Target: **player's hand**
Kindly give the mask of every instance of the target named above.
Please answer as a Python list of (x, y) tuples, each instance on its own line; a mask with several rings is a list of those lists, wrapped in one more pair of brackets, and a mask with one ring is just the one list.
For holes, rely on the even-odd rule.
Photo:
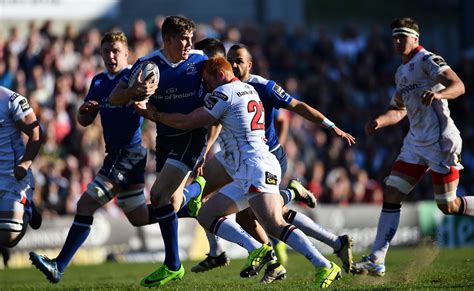
[(140, 71), (136, 81), (135, 81), (132, 86), (128, 89), (131, 90), (131, 95), (136, 96), (144, 96), (148, 97), (154, 94), (158, 87), (158, 82), (156, 82), (156, 76), (152, 73), (146, 80), (142, 80), (142, 72)]
[(147, 107), (147, 101), (140, 101), (138, 102), (133, 102), (133, 105), (136, 111), (139, 115), (144, 117), (145, 118), (150, 119), (148, 115)]
[(81, 105), (79, 109), (79, 113), (85, 115), (93, 115), (97, 114), (100, 108), (99, 103), (96, 101), (90, 100), (92, 101), (87, 101)]
[(20, 164), (21, 165), (17, 165), (14, 169), (14, 175), (16, 180), (19, 181), (25, 177), (27, 173), (27, 168), (23, 166)]
[(193, 170), (192, 175), (194, 177), (199, 176), (203, 176), (204, 170), (203, 171), (206, 158), (204, 156), (200, 158), (199, 157), (198, 163), (197, 161), (196, 165)]
[(442, 95), (438, 93), (427, 90), (422, 93), (422, 104), (424, 104), (426, 106), (430, 106), (434, 100), (437, 100), (442, 99)]
[(372, 134), (377, 130), (378, 126), (378, 122), (375, 120), (371, 120), (373, 121), (369, 121), (365, 126), (365, 131), (367, 135), (371, 135)]
[(337, 136), (345, 140), (348, 144), (350, 146), (356, 142), (354, 137), (351, 135), (338, 128), (339, 127), (335, 126), (330, 129), (333, 136)]

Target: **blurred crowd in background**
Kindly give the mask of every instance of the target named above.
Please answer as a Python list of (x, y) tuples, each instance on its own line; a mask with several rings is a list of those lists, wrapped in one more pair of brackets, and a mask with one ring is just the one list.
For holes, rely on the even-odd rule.
[[(199, 24), (195, 33), (195, 42), (207, 37), (216, 37), (223, 41), (227, 49), (233, 44), (241, 42), (249, 46), (253, 55), (253, 73), (277, 81), (287, 92), (321, 111), (341, 128), (357, 138), (357, 144), (349, 148), (340, 138), (333, 138), (328, 131), (284, 110), (280, 110), (280, 114), (287, 114), (291, 121), (289, 135), (283, 143), (288, 156), (289, 167), (282, 186), (290, 179), (297, 177), (316, 195), (320, 203), (332, 203), (344, 206), (354, 203), (382, 203), (383, 180), (388, 174), (408, 129), (407, 120), (396, 126), (384, 129), (369, 138), (364, 133), (364, 123), (387, 109), (394, 90), (394, 73), (401, 60), (394, 54), (389, 27), (376, 26), (363, 32), (351, 24), (336, 33), (322, 26), (316, 31), (306, 31), (305, 27), (298, 27), (290, 31), (282, 24), (276, 22), (264, 29), (251, 22), (237, 26), (229, 25), (222, 18), (216, 17), (210, 24)], [(32, 23), (26, 32), (14, 26), (5, 34), (0, 36), (0, 84), (27, 97), (35, 111), (46, 134), (46, 141), (33, 165), (36, 181), (34, 200), (45, 216), (74, 214), (77, 201), (102, 164), (105, 152), (99, 119), (91, 126), (85, 128), (76, 123), (76, 113), (86, 94), (93, 76), (104, 69), (99, 53), (102, 30), (90, 28), (79, 31), (74, 25), (67, 25), (61, 34), (53, 34), (51, 20), (43, 23)], [(449, 56), (443, 56), (466, 84), (466, 95), (450, 102), (451, 114), (463, 137), (462, 162), (465, 168), (462, 173), (458, 195), (474, 193), (474, 116), (468, 112), (473, 109), (474, 55), (466, 52), (456, 59)], [(159, 15), (152, 25), (138, 18), (129, 30), (124, 30), (129, 39), (130, 59), (131, 65), (139, 57), (161, 47), (160, 28), (164, 18)], [(146, 121), (143, 132), (144, 144), (150, 149), (147, 169), (147, 190), (154, 180), (155, 159), (154, 155), (155, 133), (154, 125)], [(427, 175), (407, 199), (412, 201), (432, 198), (431, 177)], [(420, 43), (436, 54), (436, 48), (424, 43), (422, 33)], [(104, 209), (113, 213), (119, 210), (112, 203)]]

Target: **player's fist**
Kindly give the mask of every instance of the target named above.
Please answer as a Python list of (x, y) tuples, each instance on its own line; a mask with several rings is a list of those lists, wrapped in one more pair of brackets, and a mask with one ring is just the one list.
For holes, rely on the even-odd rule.
[(81, 114), (88, 115), (93, 115), (97, 114), (100, 108), (98, 102), (94, 101), (87, 101), (81, 105), (79, 109), (79, 113)]
[(378, 126), (378, 122), (375, 120), (371, 120), (373, 121), (369, 121), (365, 126), (365, 131), (367, 135), (371, 135), (372, 134), (376, 131)]
[(16, 165), (14, 169), (14, 173), (15, 179), (19, 181), (25, 177), (27, 173), (27, 169), (24, 167), (20, 165)]
[(441, 95), (438, 93), (427, 90), (422, 93), (422, 104), (424, 104), (426, 106), (430, 106), (434, 100), (439, 99), (441, 99)]

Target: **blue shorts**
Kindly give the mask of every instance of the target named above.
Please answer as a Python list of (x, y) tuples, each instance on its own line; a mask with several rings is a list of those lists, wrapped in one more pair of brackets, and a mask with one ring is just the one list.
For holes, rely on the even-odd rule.
[(206, 143), (207, 131), (205, 128), (199, 128), (183, 134), (175, 136), (157, 136), (156, 141), (156, 171), (160, 173), (167, 159), (170, 159), (178, 161), (193, 169), (198, 159), (199, 158)]
[(144, 175), (147, 157), (147, 150), (142, 145), (138, 145), (128, 149), (113, 150), (107, 153), (102, 167), (98, 173), (107, 178), (115, 184), (124, 189), (128, 189), (131, 185), (144, 184)]
[(281, 175), (282, 179), (284, 177), (287, 170), (288, 165), (287, 164), (287, 157), (285, 152), (282, 146), (279, 146), (277, 149), (271, 152), (277, 159), (280, 165), (281, 169)]

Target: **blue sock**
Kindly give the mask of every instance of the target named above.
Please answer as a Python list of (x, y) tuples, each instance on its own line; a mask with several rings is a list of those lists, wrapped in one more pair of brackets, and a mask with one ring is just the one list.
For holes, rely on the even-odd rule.
[(269, 236), (269, 239), (273, 247), (274, 246), (279, 242), (279, 240), (271, 236)]
[(192, 217), (189, 213), (189, 212), (187, 204), (186, 205), (182, 205), (181, 209), (177, 212), (177, 217), (180, 218)]
[(192, 199), (196, 197), (200, 194), (201, 188), (200, 184), (196, 182), (192, 182), (192, 183), (185, 187), (183, 191), (183, 198), (186, 204)]
[(178, 239), (178, 221), (176, 213), (172, 205), (168, 203), (168, 205), (155, 209), (156, 216), (160, 227), (165, 247), (165, 259), (164, 263), (170, 270), (175, 271), (180, 268), (181, 264), (179, 256)]
[(56, 258), (58, 268), (60, 272), (63, 272), (71, 260), (74, 255), (84, 242), (87, 238), (90, 232), (93, 221), (93, 216), (88, 216), (76, 215), (60, 254)]
[(201, 188), (200, 184), (196, 182), (194, 182), (184, 188), (183, 193), (183, 201), (180, 209), (177, 213), (178, 218), (191, 217), (189, 213), (187, 205), (190, 200), (196, 197), (200, 194)]
[(293, 200), (295, 195), (293, 191), (294, 190), (288, 189), (282, 189), (284, 190), (280, 190), (280, 194), (282, 197), (284, 201), (284, 205), (286, 205)]

